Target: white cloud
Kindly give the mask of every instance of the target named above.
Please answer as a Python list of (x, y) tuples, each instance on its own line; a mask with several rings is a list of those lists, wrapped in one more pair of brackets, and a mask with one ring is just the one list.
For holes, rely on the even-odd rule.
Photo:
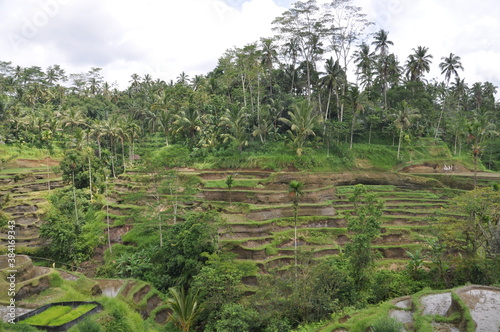
[[(0, 1), (0, 45), (2, 61), (12, 61), (15, 65), (28, 66), (37, 65), (45, 68), (50, 65), (59, 64), (70, 73), (86, 72), (92, 67), (102, 67), (106, 80), (120, 82), (120, 88), (126, 88), (131, 74), (150, 74), (155, 78), (174, 79), (183, 71), (192, 76), (212, 70), (225, 50), (234, 47), (241, 47), (262, 37), (271, 36), (271, 21), (283, 13), (293, 0), (105, 0), (39, 0), (7, 1)], [(464, 0), (353, 0), (375, 22), (374, 31), (383, 28), (390, 32), (389, 36), (395, 45), (391, 48), (398, 56), (402, 65), (416, 46), (426, 46), (434, 57), (431, 72), (426, 77), (442, 79), (438, 67), (441, 57), (446, 56), (451, 52), (461, 56), (465, 70), (462, 75), (470, 85), (476, 81), (492, 81), (495, 85), (500, 86), (500, 69), (496, 64), (500, 56), (500, 43), (496, 40), (499, 29), (500, 3), (495, 0), (483, 0), (479, 2)]]
[(412, 48), (424, 46), (429, 48), (429, 52), (434, 58), (427, 79), (435, 78), (442, 80), (438, 66), (442, 57), (453, 53), (461, 57), (464, 71), (459, 74), (470, 85), (478, 81), (482, 82), (489, 81), (500, 87), (500, 69), (496, 64), (500, 56), (500, 43), (498, 43), (498, 32), (500, 28), (500, 3), (495, 0), (485, 0), (474, 2), (463, 0), (419, 0), (415, 1), (397, 0), (353, 0), (363, 7), (371, 20), (375, 22), (374, 32), (382, 28), (389, 31), (389, 39), (395, 43), (390, 50), (397, 55), (403, 65), (409, 54), (413, 53)]
[(0, 41), (0, 46), (4, 51), (2, 61), (11, 61), (16, 65), (27, 66), (38, 65), (44, 68), (55, 63), (60, 64), (72, 73), (86, 71), (93, 67), (102, 67), (106, 79), (119, 82), (121, 88), (125, 88), (132, 73), (143, 75), (147, 73), (166, 80), (174, 79), (182, 70), (192, 76), (210, 71), (216, 66), (217, 60), (227, 48), (240, 47), (271, 34), (271, 21), (286, 9), (277, 5), (271, 0), (224, 1), (220, 0), (151, 0), (147, 1), (115, 0), (100, 1), (96, 0), (79, 1), (75, 0), (29, 0), (22, 2), (0, 2), (0, 29), (8, 32)]

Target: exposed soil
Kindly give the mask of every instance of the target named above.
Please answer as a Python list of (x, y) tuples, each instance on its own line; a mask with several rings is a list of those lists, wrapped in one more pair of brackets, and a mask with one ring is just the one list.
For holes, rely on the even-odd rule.
[(159, 324), (165, 324), (170, 314), (168, 310), (166, 309), (160, 309), (156, 314), (155, 318), (155, 322)]
[(134, 281), (128, 281), (122, 289), (121, 294), (123, 297), (127, 297), (130, 291), (136, 284), (136, 282)]
[(17, 291), (16, 296), (16, 300), (18, 301), (33, 295), (38, 294), (44, 290), (50, 288), (50, 281), (48, 276), (43, 276), (38, 279), (37, 282), (33, 282), (32, 284), (27, 284), (23, 286)]
[(151, 312), (159, 306), (161, 306), (163, 303), (162, 299), (157, 295), (155, 294), (146, 301), (146, 309), (148, 314), (148, 318), (150, 316)]
[(28, 168), (45, 167), (47, 166), (52, 167), (57, 166), (59, 165), (59, 161), (55, 160), (50, 157), (45, 157), (47, 158), (34, 160), (32, 159), (17, 159), (10, 161), (6, 164), (6, 167), (13, 168)]
[(151, 290), (151, 287), (148, 285), (146, 285), (144, 286), (136, 292), (134, 293), (133, 298), (134, 302), (136, 303), (140, 302), (145, 295)]

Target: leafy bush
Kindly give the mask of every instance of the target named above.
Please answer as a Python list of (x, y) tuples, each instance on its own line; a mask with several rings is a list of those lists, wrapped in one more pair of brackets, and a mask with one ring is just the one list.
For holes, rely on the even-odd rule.
[(397, 332), (404, 331), (403, 324), (397, 320), (393, 318), (385, 317), (379, 319), (372, 325), (371, 326), (369, 331), (372, 332)]

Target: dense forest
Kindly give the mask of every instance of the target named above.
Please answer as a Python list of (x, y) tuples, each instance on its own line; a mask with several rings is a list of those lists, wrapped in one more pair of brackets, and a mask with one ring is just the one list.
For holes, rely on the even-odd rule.
[[(477, 82), (468, 87), (461, 75), (463, 69), (459, 54), (432, 55), (426, 45), (417, 45), (407, 59), (399, 60), (391, 51), (392, 42), (388, 31), (381, 30), (367, 37), (365, 31), (370, 25), (360, 9), (351, 5), (349, 1), (334, 1), (330, 6), (320, 7), (314, 1), (299, 2), (272, 23), (277, 35), (225, 52), (212, 72), (190, 78), (183, 71), (175, 80), (165, 81), (148, 74), (142, 76), (132, 73), (129, 87), (122, 92), (103, 80), (100, 68), (92, 68), (86, 73), (68, 74), (57, 64), (44, 69), (36, 66), (23, 68), (10, 62), (0, 62), (0, 111), (3, 142), (47, 147), (63, 143), (65, 149), (90, 144), (108, 150), (115, 158), (129, 160), (136, 140), (153, 135), (162, 135), (166, 144), (184, 144), (195, 157), (233, 149), (258, 151), (286, 146), (299, 155), (307, 155), (311, 149), (321, 148), (334, 154), (347, 143), (350, 149), (354, 143), (404, 144), (414, 138), (429, 137), (447, 142), (455, 154), (468, 153), (475, 148), (488, 169), (499, 169), (496, 163), (499, 147), (492, 141), (498, 120), (498, 105), (495, 100), (496, 86), (489, 82)], [(429, 82), (424, 78), (432, 66), (439, 66), (443, 80)], [(356, 73), (354, 82), (348, 82), (348, 73)], [(122, 151), (126, 145), (130, 151)]]
[[(315, 263), (305, 254), (295, 255), (294, 265), (259, 277), (259, 290), (246, 290), (240, 279), (255, 272), (256, 267), (219, 248), (217, 228), (225, 224), (216, 210), (190, 211), (188, 202), (195, 196), (197, 179), (179, 174), (178, 167), (235, 169), (248, 168), (338, 171), (352, 169), (356, 157), (380, 153), (380, 162), (374, 169), (383, 171), (412, 160), (411, 148), (422, 140), (445, 144), (455, 158), (475, 169), (500, 171), (499, 104), (495, 99), (497, 88), (490, 82), (465, 83), (459, 54), (434, 54), (426, 45), (416, 45), (406, 59), (399, 59), (390, 51), (395, 42), (383, 28), (369, 35), (373, 24), (348, 0), (336, 0), (324, 7), (312, 0), (296, 3), (273, 22), (275, 35), (225, 52), (211, 72), (190, 77), (183, 72), (174, 80), (166, 81), (151, 74), (130, 76), (129, 86), (123, 90), (104, 80), (99, 67), (84, 73), (68, 73), (59, 65), (22, 67), (10, 62), (0, 62), (0, 142), (6, 146), (45, 149), (55, 158), (61, 158), (60, 169), (67, 188), (57, 190), (49, 197), (51, 207), (39, 234), (51, 241), (45, 254), (73, 267), (91, 258), (97, 245), (106, 245), (103, 231), (106, 221), (97, 217), (105, 205), (108, 182), (130, 169), (150, 174), (148, 185), (158, 193), (150, 207), (148, 231), (136, 234), (139, 245), (134, 250), (110, 246), (98, 273), (102, 276), (142, 279), (168, 294), (176, 325), (182, 331), (288, 331), (304, 323), (327, 319), (347, 308), (359, 308), (397, 296), (410, 294), (428, 286), (437, 289), (469, 283), (498, 284), (498, 229), (480, 229), (477, 219), (491, 226), (498, 217), (498, 187), (477, 189), (454, 199), (449, 207), (458, 214), (470, 215), (472, 222), (445, 219), (437, 226), (443, 236), (428, 243), (429, 256), (424, 257), (419, 250), (410, 254), (408, 266), (393, 270), (375, 269), (376, 255), (371, 252), (370, 244), (380, 233), (381, 202), (363, 186), (356, 186), (349, 199), (356, 206), (347, 226), (352, 235), (344, 253)], [(288, 188), (295, 213), (295, 226), (304, 183), (293, 180)], [(432, 66), (440, 67), (441, 80), (425, 79)], [(234, 179), (230, 175), (222, 185), (231, 190)], [(162, 203), (162, 194), (169, 197), (168, 203)], [(462, 231), (466, 237), (455, 238)]]

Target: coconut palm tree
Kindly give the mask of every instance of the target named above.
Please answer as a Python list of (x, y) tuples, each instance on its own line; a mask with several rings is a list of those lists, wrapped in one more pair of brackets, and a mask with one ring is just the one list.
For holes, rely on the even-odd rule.
[(418, 46), (416, 50), (415, 48), (411, 49), (416, 53), (410, 55), (406, 63), (406, 75), (409, 80), (414, 81), (421, 81), (422, 76), (430, 71), (431, 60), (433, 57), (432, 55), (427, 53), (429, 49), (426, 47)]
[(379, 69), (379, 73), (382, 79), (383, 85), (384, 105), (384, 109), (387, 109), (387, 84), (389, 65), (389, 61), (387, 61), (389, 45), (394, 45), (392, 41), (388, 40), (388, 36), (389, 32), (381, 29), (376, 33), (375, 32), (374, 39), (375, 39), (372, 43), (372, 45), (375, 45), (375, 51), (380, 51), (379, 56), (379, 63), (380, 61)]
[(292, 180), (289, 184), (289, 195), (291, 199), (293, 205), (294, 223), (294, 240), (295, 262), (295, 266), (297, 266), (297, 222), (299, 202), (299, 198), (304, 194), (302, 190), (304, 183), (296, 180)]
[(306, 141), (309, 136), (315, 136), (314, 128), (319, 121), (319, 114), (314, 114), (312, 105), (306, 100), (305, 101), (301, 101), (292, 105), (292, 111), (288, 111), (289, 118), (279, 118), (279, 120), (289, 126), (290, 126), (290, 130), (287, 131), (291, 139), (298, 156), (301, 156), (303, 152), (303, 147)]
[(455, 55), (452, 53), (447, 57), (443, 57), (441, 58), (442, 62), (438, 65), (441, 70), (441, 75), (445, 74), (445, 79), (448, 85), (450, 79), (452, 75), (456, 77), (459, 77), (458, 73), (458, 69), (464, 70), (462, 65), (461, 63), (461, 59), (459, 56)]
[(201, 119), (198, 110), (194, 107), (183, 107), (179, 112), (179, 113), (174, 115), (174, 120), (173, 124), (176, 128), (172, 131), (174, 135), (178, 133), (184, 133), (188, 139), (193, 145), (195, 138), (196, 134), (201, 131), (202, 127)]
[(385, 29), (380, 29), (379, 31), (375, 33), (374, 38), (374, 42), (373, 40), (372, 45), (375, 45), (375, 51), (380, 51), (380, 54), (384, 56), (388, 54), (389, 45), (394, 45), (392, 41), (388, 40), (388, 36), (389, 32), (384, 30)]
[(247, 125), (248, 119), (247, 109), (244, 107), (238, 108), (234, 107), (230, 109), (226, 109), (224, 115), (220, 119), (219, 126), (226, 128), (228, 131), (220, 136), (224, 137), (224, 142), (231, 140), (235, 141), (238, 145), (238, 149), (241, 153), (243, 146), (248, 145)]
[(267, 70), (267, 74), (269, 81), (269, 92), (272, 96), (273, 92), (272, 73), (273, 68), (273, 64), (276, 59), (278, 54), (277, 47), (272, 38), (261, 38), (261, 50), (260, 50), (262, 58), (261, 61), (262, 66)]
[[(442, 62), (438, 65), (441, 70), (441, 75), (445, 74), (446, 87), (448, 87), (449, 81), (452, 75), (456, 77), (459, 77), (457, 69), (463, 70), (463, 66), (462, 66), (460, 57), (452, 53), (447, 57), (441, 57)], [(436, 127), (434, 139), (437, 139), (438, 134), (440, 125), (444, 112), (446, 106), (446, 102), (447, 92), (444, 98), (442, 107), (439, 119)]]
[(365, 89), (371, 87), (372, 83), (373, 69), (375, 61), (375, 53), (370, 51), (370, 46), (363, 42), (359, 47), (359, 49), (355, 52), (354, 57), (354, 61), (357, 67), (356, 72), (357, 78), (360, 83)]
[(397, 158), (399, 159), (400, 155), (400, 151), (403, 131), (403, 129), (409, 127), (412, 123), (413, 119), (420, 118), (419, 110), (409, 106), (405, 100), (399, 106), (399, 107), (393, 115), (395, 119), (394, 120), (394, 124), (399, 130), (399, 141), (398, 145)]
[(169, 317), (168, 320), (173, 322), (181, 331), (185, 332), (189, 332), (195, 321), (200, 311), (198, 300), (198, 294), (186, 294), (183, 288), (180, 289), (180, 291), (176, 288), (169, 288), (169, 293), (170, 297), (166, 300), (167, 307), (172, 310), (172, 312)]
[(351, 126), (350, 143), (350, 149), (352, 149), (353, 143), (353, 136), (354, 130), (356, 123), (356, 117), (359, 112), (364, 112), (365, 106), (368, 102), (365, 95), (361, 92), (357, 86), (351, 86), (348, 90), (345, 96), (346, 101), (350, 104), (353, 113)]
[[(325, 65), (325, 69), (326, 71), (325, 76), (321, 77), (319, 81), (320, 85), (321, 86), (326, 88), (328, 92), (328, 96), (327, 103), (325, 111), (324, 119), (325, 123), (324, 128), (324, 132), (326, 129), (326, 122), (328, 118), (330, 112), (330, 108), (331, 94), (334, 93), (336, 97), (337, 103), (337, 108), (339, 108), (340, 99), (339, 96), (339, 90), (346, 84), (347, 80), (346, 74), (341, 67), (338, 59), (334, 62), (332, 58), (326, 60)], [(339, 113), (339, 121), (342, 121), (343, 114)]]

